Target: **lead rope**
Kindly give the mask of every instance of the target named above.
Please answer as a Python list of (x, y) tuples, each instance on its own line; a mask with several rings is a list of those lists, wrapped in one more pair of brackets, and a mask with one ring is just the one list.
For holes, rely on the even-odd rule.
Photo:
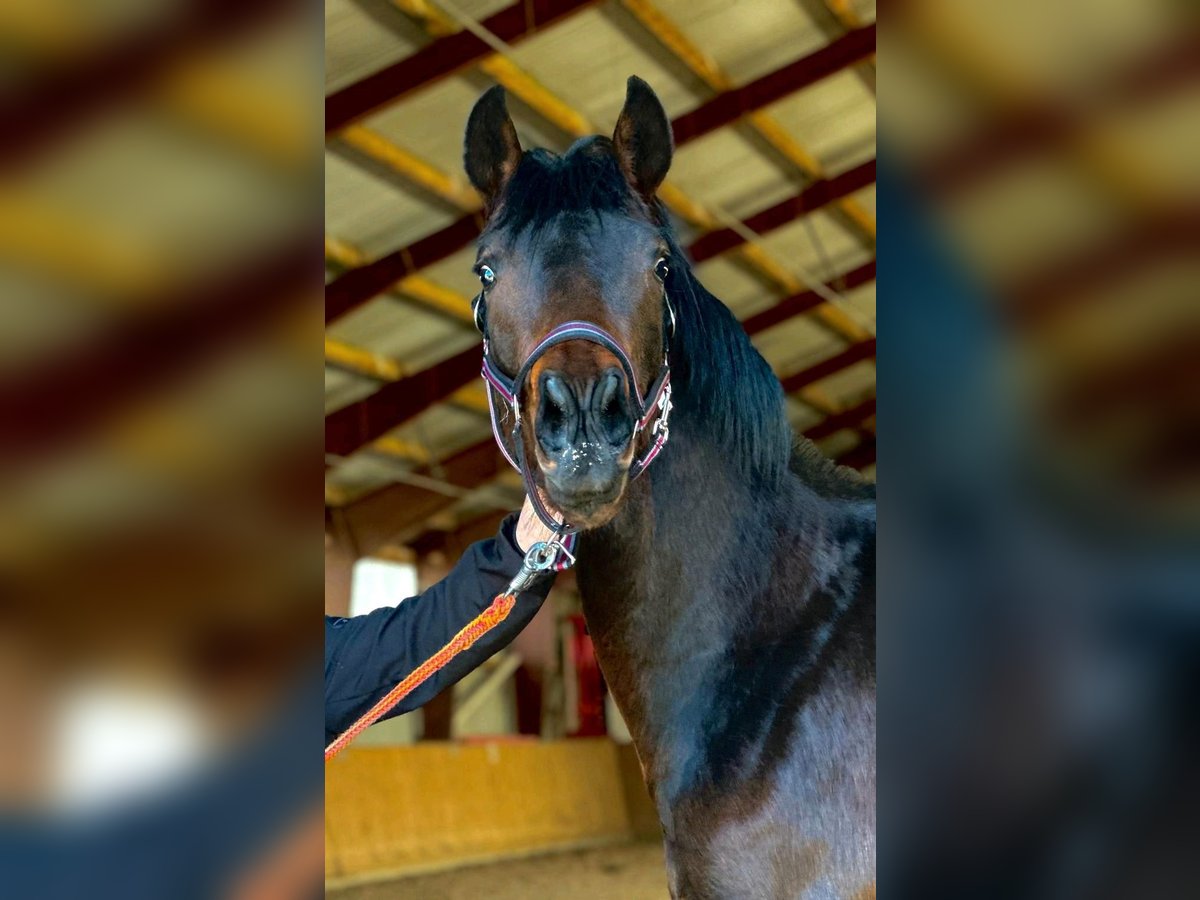
[(537, 542), (527, 552), (520, 570), (503, 593), (497, 595), (486, 609), (473, 619), (446, 644), (403, 679), (324, 749), (324, 761), (328, 762), (370, 726), (374, 724), (432, 676), (473, 645), (482, 637), (505, 620), (514, 608), (518, 594), (528, 589), (539, 575), (551, 569), (567, 568), (575, 559), (564, 545), (559, 534), (547, 542)]

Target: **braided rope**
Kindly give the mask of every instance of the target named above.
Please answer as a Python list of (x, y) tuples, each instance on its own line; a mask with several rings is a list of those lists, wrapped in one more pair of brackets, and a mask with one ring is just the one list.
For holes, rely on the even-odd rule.
[(324, 758), (327, 763), (367, 728), (376, 722), (430, 677), (445, 666), (458, 655), (470, 647), (482, 636), (505, 620), (515, 605), (516, 595), (512, 593), (504, 593), (496, 596), (489, 606), (462, 629), (444, 646), (402, 680), (347, 729), (325, 748)]

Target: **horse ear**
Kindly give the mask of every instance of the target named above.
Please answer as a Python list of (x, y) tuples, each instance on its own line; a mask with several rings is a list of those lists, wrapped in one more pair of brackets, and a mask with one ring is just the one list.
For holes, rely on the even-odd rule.
[(504, 87), (496, 85), (483, 94), (472, 109), (467, 125), (464, 146), (464, 167), (471, 182), (484, 198), (485, 206), (490, 207), (515, 171), (521, 159), (522, 151), (515, 128), (507, 111)]
[(651, 198), (665, 177), (670, 166), (673, 150), (673, 141), (670, 122), (656, 94), (646, 82), (634, 75), (627, 80), (626, 100), (617, 122), (613, 138), (614, 147), (623, 170), (632, 185), (647, 199)]

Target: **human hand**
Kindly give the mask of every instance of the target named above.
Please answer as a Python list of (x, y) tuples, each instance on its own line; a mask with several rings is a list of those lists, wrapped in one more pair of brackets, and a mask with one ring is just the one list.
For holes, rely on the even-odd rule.
[(532, 545), (540, 541), (549, 541), (555, 534), (545, 526), (534, 510), (530, 500), (526, 497), (523, 504), (516, 528), (516, 542), (522, 551), (527, 552)]

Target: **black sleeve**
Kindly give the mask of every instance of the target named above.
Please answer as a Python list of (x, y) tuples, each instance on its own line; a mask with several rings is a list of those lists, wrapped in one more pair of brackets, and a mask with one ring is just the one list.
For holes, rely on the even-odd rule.
[[(382, 608), (355, 618), (325, 617), (324, 707), (327, 743), (343, 731), (410, 672), (441, 648), (501, 593), (521, 567), (524, 557), (515, 540), (516, 513), (505, 519), (496, 537), (472, 544), (449, 574), (422, 594), (404, 600), (394, 607)], [(426, 681), (384, 719), (418, 708), (448, 686), (456, 682), (514, 639), (542, 605), (554, 578), (546, 574), (529, 590), (521, 593), (508, 618)]]

